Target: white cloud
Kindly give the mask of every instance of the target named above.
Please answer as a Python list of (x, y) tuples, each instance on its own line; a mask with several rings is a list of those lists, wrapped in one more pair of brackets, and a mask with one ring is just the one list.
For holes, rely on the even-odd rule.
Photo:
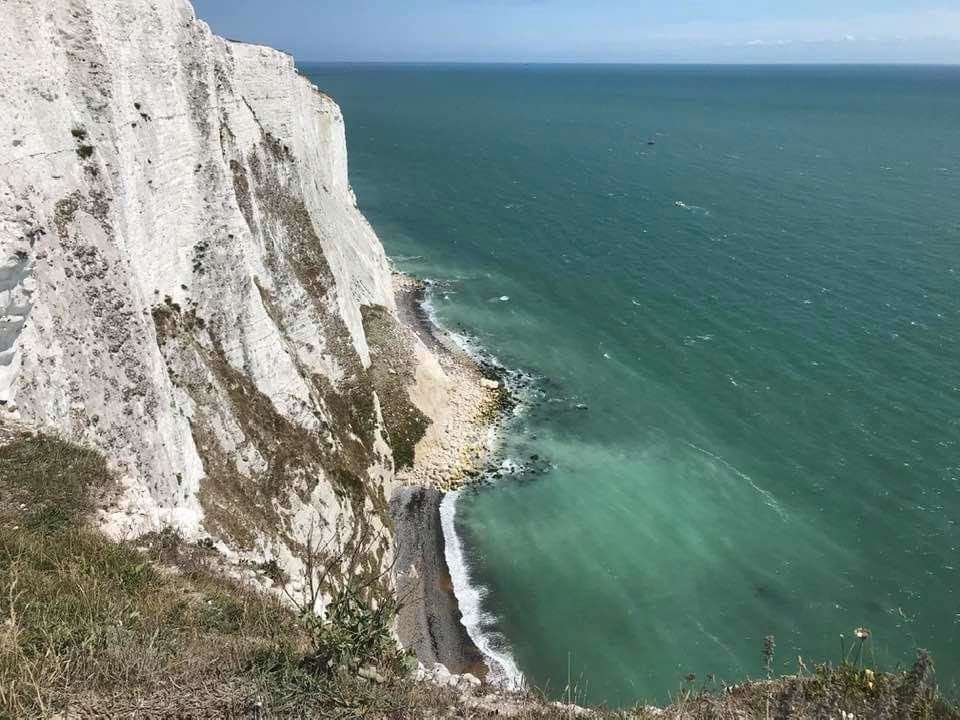
[(733, 23), (721, 23), (699, 22), (662, 26), (650, 34), (651, 39), (690, 43), (718, 43), (749, 44), (757, 46), (772, 45), (783, 42), (808, 43), (835, 42), (838, 37), (846, 42), (854, 42), (860, 37), (867, 37), (878, 42), (960, 39), (960, 10), (938, 10), (852, 16), (839, 16), (831, 19), (752, 21)]
[[(743, 44), (748, 47), (783, 47), (792, 44), (793, 40), (786, 40), (782, 39), (778, 40), (772, 40), (752, 39)], [(733, 46), (733, 43), (726, 43), (727, 46)]]
[(634, 35), (634, 49), (650, 57), (663, 57), (677, 61), (720, 62), (960, 62), (960, 10), (941, 9), (924, 11), (901, 11), (883, 14), (839, 15), (831, 18), (729, 22), (695, 22), (650, 27)]

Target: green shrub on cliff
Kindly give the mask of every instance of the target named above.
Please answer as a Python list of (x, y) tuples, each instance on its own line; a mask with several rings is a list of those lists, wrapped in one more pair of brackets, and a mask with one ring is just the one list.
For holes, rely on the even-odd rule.
[(390, 601), (375, 607), (352, 587), (337, 592), (322, 616), (311, 612), (304, 619), (311, 641), (311, 650), (304, 660), (305, 666), (317, 673), (327, 673), (334, 669), (358, 671), (379, 668), (387, 672), (399, 674), (410, 670), (409, 657), (399, 649), (390, 631), (396, 611), (396, 602)]

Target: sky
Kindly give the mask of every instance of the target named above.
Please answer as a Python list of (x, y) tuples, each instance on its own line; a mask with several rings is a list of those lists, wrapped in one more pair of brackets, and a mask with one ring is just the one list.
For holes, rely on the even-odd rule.
[(856, 62), (871, 63), (960, 63), (960, 0), (614, 0), (337, 0), (193, 0), (198, 14), (223, 36), (285, 49), (301, 61), (396, 62), (658, 62), (759, 63)]

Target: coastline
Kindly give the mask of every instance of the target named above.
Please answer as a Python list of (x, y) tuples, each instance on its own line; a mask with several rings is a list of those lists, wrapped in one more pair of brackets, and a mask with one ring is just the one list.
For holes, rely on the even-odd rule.
[(414, 467), (398, 470), (397, 477), (399, 483), (452, 490), (479, 478), (487, 468), (497, 443), (502, 420), (515, 403), (509, 390), (503, 381), (506, 372), (494, 365), (474, 358), (459, 345), (453, 334), (436, 324), (429, 313), (428, 283), (394, 270), (393, 277), (395, 299), (401, 323), (415, 333), (422, 345), (418, 352), (415, 382), (409, 389), (411, 399), (432, 421), (416, 446)]
[(456, 674), (470, 673), (483, 680), (488, 675), (486, 658), (468, 634), (445, 557), (444, 531), (441, 522), (440, 507), (445, 494), (434, 488), (404, 486), (395, 491), (390, 500), (390, 509), (395, 525), (396, 557), (396, 587), (400, 608), (397, 619), (397, 633), (404, 647), (414, 651), (420, 663), (429, 669), (436, 663), (442, 663), (449, 672)]
[[(435, 323), (429, 311), (428, 283), (396, 271), (393, 275), (396, 304), (401, 323), (415, 333), (446, 379), (447, 393), (425, 395), (421, 387), (436, 388), (438, 376), (429, 359), (421, 356), (415, 385), (410, 389), (411, 398), (421, 409), (428, 408), (434, 421), (416, 448), (414, 466), (397, 474), (400, 485), (390, 498), (390, 511), (394, 524), (396, 547), (395, 579), (400, 606), (396, 630), (402, 645), (413, 651), (426, 668), (440, 662), (453, 674), (469, 673), (491, 682), (504, 680), (504, 658), (493, 651), (479, 630), (479, 591), (465, 586), (469, 584), (458, 539), (446, 537), (453, 532), (452, 493), (492, 471), (504, 419), (517, 404), (505, 381), (506, 370), (471, 356), (450, 333)], [(460, 606), (465, 594), (471, 596), (468, 609)], [(421, 373), (432, 375), (421, 383)]]

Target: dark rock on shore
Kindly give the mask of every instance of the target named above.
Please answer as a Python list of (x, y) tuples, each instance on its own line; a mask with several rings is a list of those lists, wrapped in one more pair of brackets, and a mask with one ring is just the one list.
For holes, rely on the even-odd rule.
[(439, 509), (444, 494), (435, 488), (401, 487), (396, 490), (390, 500), (390, 512), (395, 525), (396, 563), (394, 570), (398, 597), (402, 606), (398, 615), (397, 632), (403, 646), (414, 651), (419, 661), (428, 667), (439, 661), (453, 674), (471, 673), (482, 678), (487, 672), (482, 654), (469, 637), (463, 624), (444, 554), (444, 541)]

